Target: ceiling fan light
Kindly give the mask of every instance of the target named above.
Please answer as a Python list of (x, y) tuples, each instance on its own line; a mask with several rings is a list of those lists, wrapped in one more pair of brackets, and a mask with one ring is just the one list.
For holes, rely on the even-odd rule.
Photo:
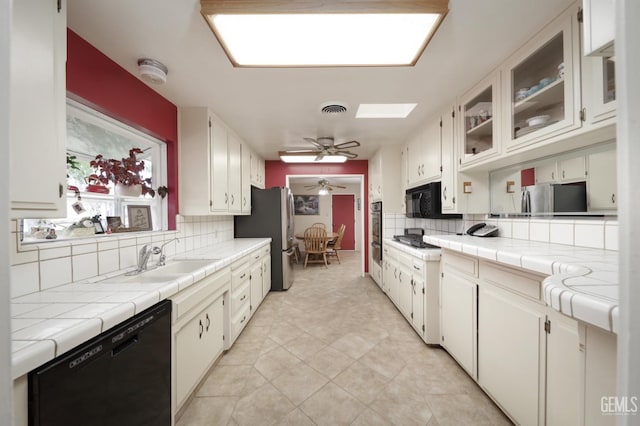
[(318, 192), (319, 195), (327, 195), (329, 194), (329, 190), (325, 187), (321, 187)]
[(319, 159), (317, 155), (313, 154), (310, 155), (305, 153), (290, 153), (283, 151), (279, 152), (279, 154), (281, 161), (288, 163), (341, 163), (346, 161), (348, 159), (344, 156), (340, 155), (326, 155)]

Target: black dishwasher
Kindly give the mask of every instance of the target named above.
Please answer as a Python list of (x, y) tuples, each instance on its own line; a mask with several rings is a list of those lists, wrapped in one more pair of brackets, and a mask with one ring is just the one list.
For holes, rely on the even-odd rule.
[(29, 426), (170, 426), (171, 419), (171, 301), (165, 300), (112, 328), (89, 341), (71, 350), (29, 373)]

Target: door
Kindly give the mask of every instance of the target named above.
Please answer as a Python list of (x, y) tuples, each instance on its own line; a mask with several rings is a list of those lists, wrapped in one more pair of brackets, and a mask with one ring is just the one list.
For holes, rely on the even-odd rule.
[(354, 210), (355, 198), (353, 194), (345, 194), (343, 195), (332, 195), (332, 227), (333, 232), (338, 232), (340, 225), (344, 223), (346, 227), (343, 239), (341, 245), (341, 249), (346, 250), (355, 250), (355, 214)]

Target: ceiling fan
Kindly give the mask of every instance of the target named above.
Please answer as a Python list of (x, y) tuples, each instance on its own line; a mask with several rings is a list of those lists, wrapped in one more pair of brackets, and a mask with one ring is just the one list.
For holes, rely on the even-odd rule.
[(308, 138), (304, 138), (304, 140), (312, 144), (315, 149), (299, 150), (293, 150), (283, 151), (289, 154), (303, 154), (316, 155), (315, 161), (319, 161), (326, 156), (343, 156), (349, 159), (356, 159), (358, 155), (347, 150), (349, 149), (359, 147), (360, 143), (354, 140), (337, 144), (334, 143), (334, 137), (323, 137), (318, 139)]
[(331, 184), (328, 180), (323, 178), (319, 180), (317, 184), (307, 185), (303, 186), (307, 189), (312, 189), (319, 188), (328, 192), (329, 191), (333, 191), (335, 188), (346, 189), (346, 186), (340, 185)]

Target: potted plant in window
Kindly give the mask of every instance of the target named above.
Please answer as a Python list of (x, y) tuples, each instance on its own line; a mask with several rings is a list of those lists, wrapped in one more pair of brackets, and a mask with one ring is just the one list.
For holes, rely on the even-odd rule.
[(88, 177), (89, 184), (95, 186), (96, 184), (105, 186), (110, 182), (114, 182), (116, 194), (123, 196), (137, 196), (149, 194), (154, 198), (155, 192), (151, 187), (151, 178), (143, 179), (140, 174), (144, 169), (144, 161), (136, 158), (136, 154), (143, 154), (142, 150), (138, 148), (132, 148), (129, 152), (129, 156), (120, 160), (114, 159), (106, 159), (100, 154), (95, 157), (95, 159), (90, 161), (90, 166), (94, 168), (95, 172)]

